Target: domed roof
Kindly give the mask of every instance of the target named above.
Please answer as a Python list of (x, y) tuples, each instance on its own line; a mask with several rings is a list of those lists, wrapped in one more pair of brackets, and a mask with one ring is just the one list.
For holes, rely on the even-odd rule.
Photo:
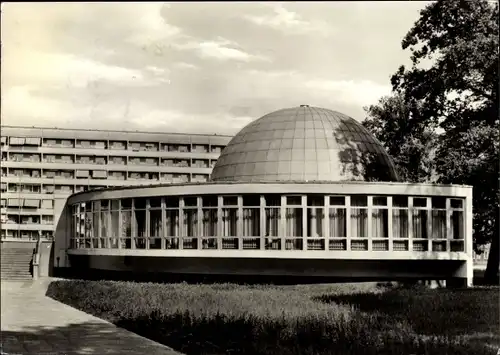
[(378, 140), (365, 128), (352, 118), (341, 113), (326, 109), (302, 105), (298, 107), (282, 109), (268, 114), (252, 122), (242, 129), (229, 143), (222, 152), (211, 174), (211, 181), (235, 181), (246, 182), (269, 181), (397, 181), (398, 177), (392, 160)]

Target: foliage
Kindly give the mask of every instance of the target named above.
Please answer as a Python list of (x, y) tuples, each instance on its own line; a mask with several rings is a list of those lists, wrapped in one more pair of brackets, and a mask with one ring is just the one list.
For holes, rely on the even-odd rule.
[[(386, 145), (394, 146), (395, 157), (403, 168), (406, 162), (410, 169), (405, 178), (410, 181), (423, 181), (430, 173), (428, 166), (431, 157), (440, 183), (473, 185), (474, 235), (475, 246), (493, 241), (487, 274), (495, 276), (499, 266), (499, 202), (500, 196), (498, 187), (500, 146), (498, 100), (499, 80), (498, 74), (499, 58), (498, 4), (484, 0), (470, 1), (452, 1), (440, 0), (429, 5), (420, 13), (420, 17), (402, 41), (402, 48), (410, 50), (412, 64), (410, 68), (400, 67), (391, 80), (395, 95), (388, 99), (382, 99), (378, 104), (367, 109), (369, 117), (365, 125), (373, 130)], [(437, 128), (441, 133), (434, 149), (434, 156), (430, 157), (424, 148), (425, 132), (435, 132)], [(411, 151), (417, 152), (413, 164), (407, 150), (397, 147), (409, 146)], [(382, 129), (388, 130), (380, 135)]]
[(404, 100), (404, 97), (400, 95), (394, 95), (381, 98), (377, 105), (372, 105), (365, 108), (368, 118), (362, 123), (384, 146), (394, 161), (400, 180), (410, 182), (432, 182), (435, 178), (436, 173), (433, 160), (437, 144), (437, 135), (428, 129), (420, 131), (408, 119), (410, 116), (410, 111)]
[[(498, 320), (493, 315), (498, 313), (498, 306), (493, 302), (488, 302), (498, 290), (487, 290), (477, 292), (475, 296), (443, 296), (430, 290), (419, 295), (402, 291), (392, 291), (385, 296), (377, 296), (381, 291), (373, 290), (363, 296), (372, 297), (369, 301), (386, 300), (386, 305), (377, 310), (356, 309), (363, 294), (356, 293), (356, 288), (337, 286), (261, 286), (255, 287), (231, 285), (144, 284), (103, 281), (57, 281), (50, 284), (47, 294), (51, 297), (81, 310), (108, 320), (120, 326), (167, 345), (186, 354), (287, 354), (401, 354), (405, 353), (434, 354), (494, 354), (496, 350), (486, 344), (474, 342), (462, 335), (470, 331), (489, 331), (483, 324), (491, 322), (488, 326), (498, 328)], [(422, 335), (415, 331), (413, 323), (443, 325), (450, 316), (441, 310), (451, 299), (462, 312), (461, 318), (469, 317), (476, 320), (466, 327), (462, 321), (455, 328), (456, 332), (447, 334), (435, 326), (432, 336)], [(337, 303), (332, 303), (330, 297), (350, 297), (355, 301), (345, 298)], [(419, 297), (425, 299), (424, 306), (431, 306), (424, 311), (418, 301)], [(361, 305), (370, 306), (362, 300)]]

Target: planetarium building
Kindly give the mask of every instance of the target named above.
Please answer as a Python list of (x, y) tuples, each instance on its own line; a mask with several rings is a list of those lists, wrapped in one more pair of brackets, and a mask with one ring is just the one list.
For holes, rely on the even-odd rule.
[(68, 199), (65, 214), (56, 233), (55, 250), (58, 266), (82, 271), (198, 275), (237, 275), (241, 277), (259, 276), (387, 280), (408, 279), (437, 279), (470, 286), (472, 278), (472, 188), (467, 186), (399, 183), (393, 162), (382, 146), (365, 128), (352, 118), (331, 110), (303, 105), (298, 107), (279, 110), (266, 115), (244, 127), (223, 150), (212, 172), (209, 182), (199, 183), (152, 185), (105, 189), (74, 194)]

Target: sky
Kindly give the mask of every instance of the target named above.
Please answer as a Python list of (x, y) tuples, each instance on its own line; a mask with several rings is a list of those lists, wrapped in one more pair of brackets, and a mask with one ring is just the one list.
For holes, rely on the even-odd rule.
[(69, 128), (86, 128), (220, 134), (234, 134), (251, 121), (275, 110), (306, 104), (339, 111), (361, 121), (365, 118), (363, 107), (377, 103), (378, 99), (391, 92), (390, 77), (402, 64), (409, 64), (410, 52), (401, 50), (401, 40), (419, 17), (419, 13), (429, 2), (420, 1), (372, 2), (351, 1), (347, 2), (273, 2), (77, 3), (2, 3), (1, 39), (2, 43), (1, 112), (2, 125), (18, 125)]

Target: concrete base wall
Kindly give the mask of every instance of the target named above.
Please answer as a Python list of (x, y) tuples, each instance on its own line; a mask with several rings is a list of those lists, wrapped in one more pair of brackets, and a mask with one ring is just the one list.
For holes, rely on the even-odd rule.
[(243, 281), (258, 278), (287, 279), (291, 278), (327, 280), (332, 281), (385, 281), (408, 280), (450, 280), (452, 285), (467, 286), (466, 262), (458, 260), (414, 260), (410, 261), (386, 260), (311, 260), (283, 259), (209, 258), (175, 258), (120, 256), (104, 256), (70, 255), (72, 267), (68, 270), (82, 278), (98, 278), (105, 279), (109, 277), (123, 279), (148, 278), (147, 275), (160, 280), (175, 276), (179, 281), (191, 279), (195, 277), (207, 278), (219, 276), (226, 276), (230, 279), (239, 279)]

